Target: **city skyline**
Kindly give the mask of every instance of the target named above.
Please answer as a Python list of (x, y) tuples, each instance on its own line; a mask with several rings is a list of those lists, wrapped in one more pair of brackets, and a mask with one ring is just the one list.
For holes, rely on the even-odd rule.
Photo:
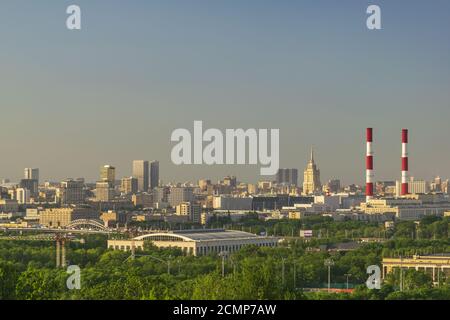
[(136, 1), (125, 9), (118, 1), (109, 1), (107, 15), (101, 2), (80, 0), (79, 4), (83, 11), (83, 30), (73, 34), (64, 29), (66, 2), (56, 5), (52, 2), (3, 1), (0, 5), (1, 35), (5, 42), (0, 57), (4, 62), (0, 86), (2, 118), (1, 135), (9, 138), (2, 141), (0, 177), (18, 180), (24, 167), (40, 167), (43, 179), (59, 180), (81, 176), (90, 181), (97, 179), (98, 165), (111, 163), (118, 168), (118, 176), (131, 176), (130, 162), (134, 159), (159, 159), (163, 181), (193, 181), (203, 177), (218, 178), (232, 173), (244, 181), (258, 181), (258, 166), (176, 166), (170, 163), (170, 134), (174, 129), (187, 127), (195, 120), (202, 120), (209, 128), (280, 128), (280, 167), (303, 168), (308, 159), (310, 146), (314, 145), (323, 181), (338, 177), (345, 183), (364, 183), (364, 154), (361, 149), (365, 142), (361, 134), (366, 127), (374, 127), (377, 135), (377, 180), (399, 179), (398, 127), (408, 127), (411, 131), (411, 176), (427, 179), (437, 175), (450, 176), (449, 128), (446, 121), (450, 116), (448, 88), (450, 81), (450, 45), (446, 40), (450, 22), (449, 1), (434, 1), (433, 6), (417, 1), (377, 1), (382, 10), (383, 29), (369, 32), (365, 25), (367, 1), (348, 1), (340, 4), (328, 1), (279, 3), (271, 0), (254, 4), (233, 1), (193, 1), (189, 5), (177, 0), (170, 4), (163, 1), (142, 2)]
[[(41, 185), (44, 182), (54, 182), (58, 183), (70, 179), (83, 179), (88, 183), (92, 184), (104, 180), (102, 169), (111, 167), (113, 169), (114, 181), (119, 182), (123, 179), (133, 178), (138, 179), (133, 173), (133, 164), (137, 162), (143, 162), (148, 164), (147, 172), (148, 188), (142, 188), (139, 190), (149, 189), (153, 189), (150, 183), (152, 172), (150, 164), (157, 164), (157, 173), (158, 181), (165, 184), (178, 183), (196, 183), (201, 180), (207, 179), (214, 182), (218, 182), (225, 177), (236, 177), (239, 182), (250, 183), (255, 183), (265, 181), (272, 181), (278, 183), (280, 171), (293, 170), (300, 172), (308, 173), (308, 179), (313, 180), (310, 165), (316, 166), (315, 159), (315, 155), (313, 155), (313, 150), (310, 150), (309, 160), (301, 167), (292, 168), (280, 167), (278, 174), (271, 176), (261, 176), (256, 180), (245, 180), (231, 173), (225, 174), (222, 176), (206, 176), (196, 177), (190, 180), (170, 180), (164, 179), (164, 173), (162, 174), (163, 179), (160, 179), (161, 175), (159, 169), (160, 161), (156, 160), (134, 160), (130, 162), (130, 167), (129, 174), (122, 174), (124, 171), (117, 170), (117, 166), (113, 166), (109, 164), (104, 164), (100, 166), (100, 174), (97, 168), (97, 177), (89, 179), (82, 175), (69, 177), (69, 176), (59, 179), (44, 177), (38, 181)], [(364, 175), (360, 178), (361, 181), (353, 181), (348, 182), (337, 175), (326, 178), (317, 177), (320, 183), (319, 189), (329, 181), (338, 180), (345, 185), (350, 185), (355, 184), (365, 188)], [(421, 177), (413, 175), (408, 176), (407, 181), (432, 181), (438, 178), (444, 180), (450, 177), (437, 174), (426, 177)], [(15, 183), (19, 184), (22, 179), (27, 179), (27, 170), (31, 170), (30, 168), (25, 168), (25, 175), (19, 176), (15, 179), (8, 177), (4, 177), (0, 176), (0, 181), (7, 180), (11, 183)], [(375, 175), (374, 182), (388, 182), (393, 181), (402, 182), (402, 177), (400, 173), (399, 177), (394, 177), (390, 179), (377, 179)], [(298, 185), (300, 188), (305, 181), (305, 177), (297, 176)], [(39, 176), (42, 168), (34, 168), (33, 170), (37, 170)], [(320, 171), (320, 166), (318, 165), (316, 170)]]

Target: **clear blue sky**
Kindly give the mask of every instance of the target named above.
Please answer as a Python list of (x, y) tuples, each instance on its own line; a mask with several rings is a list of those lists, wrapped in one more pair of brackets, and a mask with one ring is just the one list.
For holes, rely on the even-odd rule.
[[(158, 159), (161, 163), (161, 178), (165, 181), (183, 181), (206, 177), (216, 179), (227, 174), (236, 174), (242, 180), (258, 180), (259, 166), (176, 167), (170, 163), (170, 133), (176, 128), (192, 128), (193, 120), (203, 120), (206, 127), (224, 128), (280, 128), (281, 166), (304, 169), (311, 144), (316, 148), (316, 158), (324, 180), (335, 177), (347, 183), (361, 183), (364, 178), (364, 128), (370, 126), (375, 127), (376, 179), (398, 179), (400, 175), (400, 133), (402, 126), (410, 129), (411, 174), (419, 178), (430, 178), (435, 175), (450, 176), (450, 30), (450, 2), (446, 0), (423, 1), (305, 0), (212, 0), (50, 1), (1, 0), (0, 5), (0, 131), (1, 137), (0, 176), (18, 180), (27, 166), (40, 167), (42, 179), (58, 180), (68, 177), (84, 177), (89, 180), (97, 179), (99, 166), (107, 163), (117, 166), (118, 178), (131, 174), (131, 160), (136, 159)], [(82, 30), (77, 33), (65, 28), (66, 6), (77, 3), (82, 9)], [(381, 5), (383, 31), (369, 31), (365, 25), (368, 4)]]

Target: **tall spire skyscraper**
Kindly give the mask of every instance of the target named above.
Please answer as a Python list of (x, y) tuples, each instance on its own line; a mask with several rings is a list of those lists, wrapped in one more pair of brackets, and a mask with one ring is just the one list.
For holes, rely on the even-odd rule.
[(313, 194), (314, 193), (321, 190), (320, 174), (320, 170), (317, 167), (314, 160), (314, 151), (312, 147), (311, 150), (310, 159), (304, 172), (303, 193), (305, 195)]

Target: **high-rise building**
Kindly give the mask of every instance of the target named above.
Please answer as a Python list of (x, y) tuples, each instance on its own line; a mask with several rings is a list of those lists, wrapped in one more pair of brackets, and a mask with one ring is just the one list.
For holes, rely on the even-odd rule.
[(450, 194), (450, 183), (449, 179), (448, 179), (443, 182), (442, 183), (442, 192), (447, 193), (445, 194)]
[(110, 182), (106, 181), (100, 181), (96, 183), (96, 200), (98, 201), (102, 201), (106, 202), (111, 201), (114, 197), (114, 188), (112, 187)]
[(25, 168), (24, 171), (24, 179), (31, 180), (36, 180), (39, 185), (39, 169), (37, 168)]
[(258, 191), (258, 186), (255, 184), (248, 184), (248, 193), (251, 195), (255, 195), (257, 194), (259, 190)]
[(150, 164), (150, 188), (153, 190), (155, 188), (159, 186), (159, 161), (152, 161)]
[(149, 162), (144, 160), (136, 160), (134, 161), (133, 162), (133, 170), (132, 176), (138, 180), (138, 191), (141, 192), (147, 192), (149, 188)]
[(228, 186), (234, 188), (237, 186), (237, 178), (234, 176), (228, 176), (223, 179), (223, 185)]
[(187, 202), (183, 202), (176, 206), (176, 214), (178, 215), (185, 216), (189, 216), (189, 220), (195, 223), (200, 223), (201, 217), (201, 208), (200, 204)]
[(168, 187), (160, 187), (156, 188), (152, 191), (154, 204), (163, 203), (168, 203), (168, 199), (170, 191), (170, 188)]
[(135, 206), (139, 206), (143, 208), (149, 208), (153, 207), (153, 195), (148, 193), (140, 193), (138, 194), (133, 194), (132, 197), (132, 201)]
[(25, 188), (19, 188), (17, 189), (16, 190), (16, 199), (19, 204), (26, 204), (30, 203), (30, 190), (29, 190)]
[(105, 165), (101, 167), (100, 172), (100, 181), (105, 182), (109, 182), (111, 186), (113, 186), (115, 181), (115, 167), (114, 167), (110, 165)]
[(198, 184), (201, 191), (207, 191), (207, 188), (210, 184), (211, 186), (211, 180), (206, 179), (202, 179), (198, 181)]
[(276, 180), (277, 184), (292, 185), (297, 186), (298, 184), (298, 170), (296, 169), (279, 169), (276, 176)]
[(431, 185), (432, 185), (432, 190), (436, 192), (442, 192), (442, 180), (438, 175), (434, 180)]
[(138, 189), (138, 181), (136, 178), (132, 177), (126, 177), (121, 180), (121, 189), (122, 193), (127, 194), (133, 194), (137, 193)]
[(175, 208), (178, 205), (183, 202), (192, 202), (194, 199), (193, 188), (189, 187), (173, 187), (170, 189), (170, 193), (168, 197), (168, 201), (171, 207)]
[(84, 190), (84, 180), (78, 180), (68, 179), (61, 182), (60, 188), (57, 189), (56, 196), (58, 201), (63, 205), (76, 204), (80, 204), (84, 203), (84, 197), (85, 199)]
[(308, 162), (306, 170), (304, 171), (303, 194), (307, 195), (312, 194), (318, 191), (321, 191), (320, 172), (320, 171), (317, 167), (314, 160), (314, 153), (312, 148), (311, 151), (310, 161)]
[(337, 193), (340, 191), (341, 187), (341, 185), (340, 180), (336, 179), (331, 179), (333, 180), (329, 180), (323, 187), (323, 191), (329, 193)]
[(23, 188), (29, 190), (30, 194), (31, 197), (35, 199), (37, 198), (39, 193), (38, 190), (38, 180), (32, 179), (22, 179), (20, 182), (20, 188)]

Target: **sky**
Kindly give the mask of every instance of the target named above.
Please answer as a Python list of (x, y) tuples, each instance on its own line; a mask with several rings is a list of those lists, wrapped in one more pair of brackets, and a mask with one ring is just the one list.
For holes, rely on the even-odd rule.
[[(117, 178), (131, 175), (131, 164), (134, 159), (159, 160), (162, 181), (194, 181), (200, 178), (218, 179), (228, 174), (237, 176), (240, 181), (254, 181), (267, 179), (259, 174), (260, 166), (176, 166), (171, 163), (171, 132), (179, 127), (193, 130), (193, 120), (202, 120), (205, 128), (280, 128), (280, 166), (305, 169), (312, 145), (323, 182), (337, 177), (345, 183), (360, 183), (364, 181), (365, 127), (374, 127), (375, 180), (394, 180), (400, 178), (401, 128), (410, 129), (410, 172), (415, 178), (450, 177), (450, 40), (450, 2), (446, 0), (423, 1), (307, 0), (108, 0), (53, 1), (1, 0), (0, 5), (0, 178), (21, 179), (25, 167), (40, 167), (41, 180), (57, 181), (61, 179), (83, 177), (90, 181), (98, 179), (100, 165), (109, 164), (117, 167)], [(66, 8), (72, 4), (80, 5), (82, 13), (82, 31), (69, 31), (66, 27)], [(380, 5), (382, 17), (382, 30), (368, 30), (366, 9), (371, 4)]]

